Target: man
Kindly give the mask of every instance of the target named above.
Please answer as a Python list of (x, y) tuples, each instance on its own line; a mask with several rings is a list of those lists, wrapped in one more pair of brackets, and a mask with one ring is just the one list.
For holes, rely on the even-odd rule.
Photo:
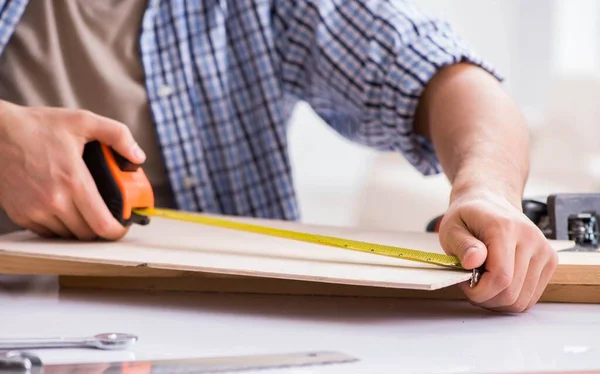
[(44, 236), (119, 239), (126, 233), (104, 205), (81, 158), (84, 143), (93, 140), (103, 141), (134, 162), (143, 162), (157, 195), (157, 205), (187, 210), (291, 220), (298, 217), (287, 151), (285, 124), (296, 101), (305, 100), (331, 126), (345, 137), (381, 150), (402, 152), (416, 168), (427, 175), (443, 170), (453, 184), (451, 200), (439, 233), (444, 250), (459, 257), (465, 269), (486, 264), (486, 271), (477, 287), (463, 289), (471, 302), (488, 309), (516, 312), (527, 310), (536, 303), (556, 268), (557, 258), (540, 231), (520, 211), (522, 192), (528, 173), (528, 137), (524, 122), (513, 102), (506, 96), (492, 70), (459, 40), (446, 24), (428, 16), (406, 1), (218, 0), (103, 0), (0, 0), (0, 203), (13, 224)]

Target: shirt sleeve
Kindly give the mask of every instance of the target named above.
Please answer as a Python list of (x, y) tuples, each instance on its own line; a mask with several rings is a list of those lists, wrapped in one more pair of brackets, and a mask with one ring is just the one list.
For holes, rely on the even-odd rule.
[(432, 144), (414, 132), (414, 117), (419, 100), (427, 83), (442, 67), (459, 62), (468, 62), (479, 66), (501, 80), (501, 76), (469, 47), (451, 28), (448, 23), (427, 14), (409, 1), (393, 0), (359, 0), (345, 1), (323, 0), (274, 0), (271, 13), (277, 73), (284, 91), (308, 103), (323, 120), (340, 134), (352, 141), (384, 151), (400, 151), (417, 170), (426, 175), (439, 173), (441, 168)]

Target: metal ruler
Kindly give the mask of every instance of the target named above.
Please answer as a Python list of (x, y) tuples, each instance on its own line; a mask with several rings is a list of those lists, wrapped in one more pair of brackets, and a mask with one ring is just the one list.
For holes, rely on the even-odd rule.
[(334, 351), (318, 351), (263, 355), (257, 355), (222, 357), (159, 360), (114, 362), (103, 363), (61, 364), (43, 365), (39, 357), (26, 353), (16, 352), (5, 354), (4, 360), (0, 353), (0, 373), (39, 374), (85, 373), (120, 374), (164, 374), (168, 373), (189, 374), (220, 373), (228, 373), (272, 369), (298, 368), (308, 366), (317, 366), (358, 362), (356, 358)]
[(138, 215), (148, 217), (158, 217), (236, 230), (317, 244), (374, 254), (437, 265), (445, 267), (464, 270), (458, 258), (454, 256), (411, 249), (394, 246), (371, 243), (334, 237), (275, 228), (241, 222), (199, 214), (166, 209), (146, 208), (142, 209), (134, 209), (133, 212)]

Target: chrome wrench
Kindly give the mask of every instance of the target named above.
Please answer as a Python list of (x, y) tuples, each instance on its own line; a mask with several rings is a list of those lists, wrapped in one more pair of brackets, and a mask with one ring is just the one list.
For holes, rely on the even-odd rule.
[(138, 337), (130, 334), (116, 333), (104, 333), (92, 337), (74, 338), (65, 337), (51, 338), (34, 338), (10, 339), (0, 340), (0, 350), (30, 349), (47, 348), (93, 348), (105, 350), (120, 350), (128, 348), (138, 341)]

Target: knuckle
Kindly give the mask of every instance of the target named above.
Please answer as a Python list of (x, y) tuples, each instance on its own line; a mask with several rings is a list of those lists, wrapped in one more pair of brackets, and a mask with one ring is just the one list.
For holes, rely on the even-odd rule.
[(551, 249), (549, 252), (548, 259), (547, 263), (549, 267), (553, 269), (553, 270), (556, 269), (559, 263), (559, 257), (557, 253), (553, 250)]
[(41, 194), (37, 199), (37, 204), (31, 204), (37, 206), (30, 206), (28, 210), (28, 214), (33, 217), (38, 218), (43, 214), (43, 215), (52, 208), (52, 197), (54, 193), (53, 189), (49, 189), (46, 193)]
[(499, 216), (495, 216), (490, 222), (489, 228), (487, 230), (490, 234), (496, 237), (502, 237), (507, 235), (511, 235), (516, 232), (517, 227), (517, 223), (512, 219), (503, 215)]
[(529, 300), (522, 298), (514, 301), (506, 306), (506, 310), (511, 313), (522, 313), (526, 311), (528, 309), (529, 305)]
[(532, 237), (537, 239), (538, 240), (546, 240), (546, 239), (541, 229), (530, 221), (524, 221), (529, 219), (525, 217), (526, 218), (522, 218), (526, 227), (527, 228), (526, 233)]
[(498, 222), (499, 226), (504, 232), (513, 233), (518, 230), (517, 229), (518, 223), (515, 219), (508, 217), (501, 217)]
[(514, 307), (517, 303), (520, 296), (518, 290), (509, 289), (505, 291), (504, 291), (502, 299), (504, 300), (506, 305), (510, 305)]
[(512, 276), (509, 274), (505, 272), (500, 272), (502, 273), (497, 274), (494, 280), (494, 284), (499, 288), (504, 289), (508, 288), (511, 285), (512, 281)]
[(559, 257), (557, 252), (548, 244), (544, 244), (544, 246), (538, 249), (532, 257), (532, 261), (533, 260), (539, 263), (544, 263), (546, 267), (554, 269), (558, 266), (559, 261)]
[(91, 116), (91, 112), (89, 110), (83, 109), (81, 110), (77, 110), (72, 113), (72, 119), (78, 124), (85, 124), (89, 122)]
[(43, 222), (48, 215), (48, 209), (44, 208), (43, 203), (36, 206), (30, 206), (23, 209), (23, 217), (21, 218), (21, 222), (26, 223), (32, 222), (35, 223)]
[(125, 125), (121, 123), (115, 123), (114, 128), (114, 133), (118, 140), (129, 140), (130, 136), (130, 132), (128, 127)]
[(535, 226), (527, 225), (529, 224), (524, 224), (521, 228), (521, 237), (525, 239), (526, 239), (529, 244), (535, 244), (537, 248), (541, 246), (538, 244), (542, 242), (541, 241), (540, 233)]
[(64, 193), (58, 191), (51, 194), (48, 198), (47, 206), (52, 212), (59, 213), (64, 213), (66, 209), (66, 199)]
[(534, 247), (540, 248), (543, 250), (553, 250), (550, 245), (548, 241), (543, 233), (537, 226), (531, 225), (527, 225), (526, 229), (522, 232), (522, 237), (527, 238)]
[(49, 187), (47, 191), (43, 192), (37, 199), (37, 203), (32, 204), (27, 211), (29, 217), (30, 217), (37, 221), (44, 218), (49, 215), (62, 212), (66, 206), (64, 193), (58, 187)]
[(517, 301), (511, 305), (511, 310), (512, 308), (513, 312), (519, 313), (523, 312), (527, 309), (528, 305), (528, 300), (520, 300), (518, 301)]
[(81, 186), (82, 182), (74, 173), (63, 173), (60, 178), (61, 182), (61, 183), (67, 190), (72, 191), (78, 190)]
[(84, 119), (91, 119), (94, 114), (93, 112), (87, 109), (81, 109), (79, 111), (81, 115)]

